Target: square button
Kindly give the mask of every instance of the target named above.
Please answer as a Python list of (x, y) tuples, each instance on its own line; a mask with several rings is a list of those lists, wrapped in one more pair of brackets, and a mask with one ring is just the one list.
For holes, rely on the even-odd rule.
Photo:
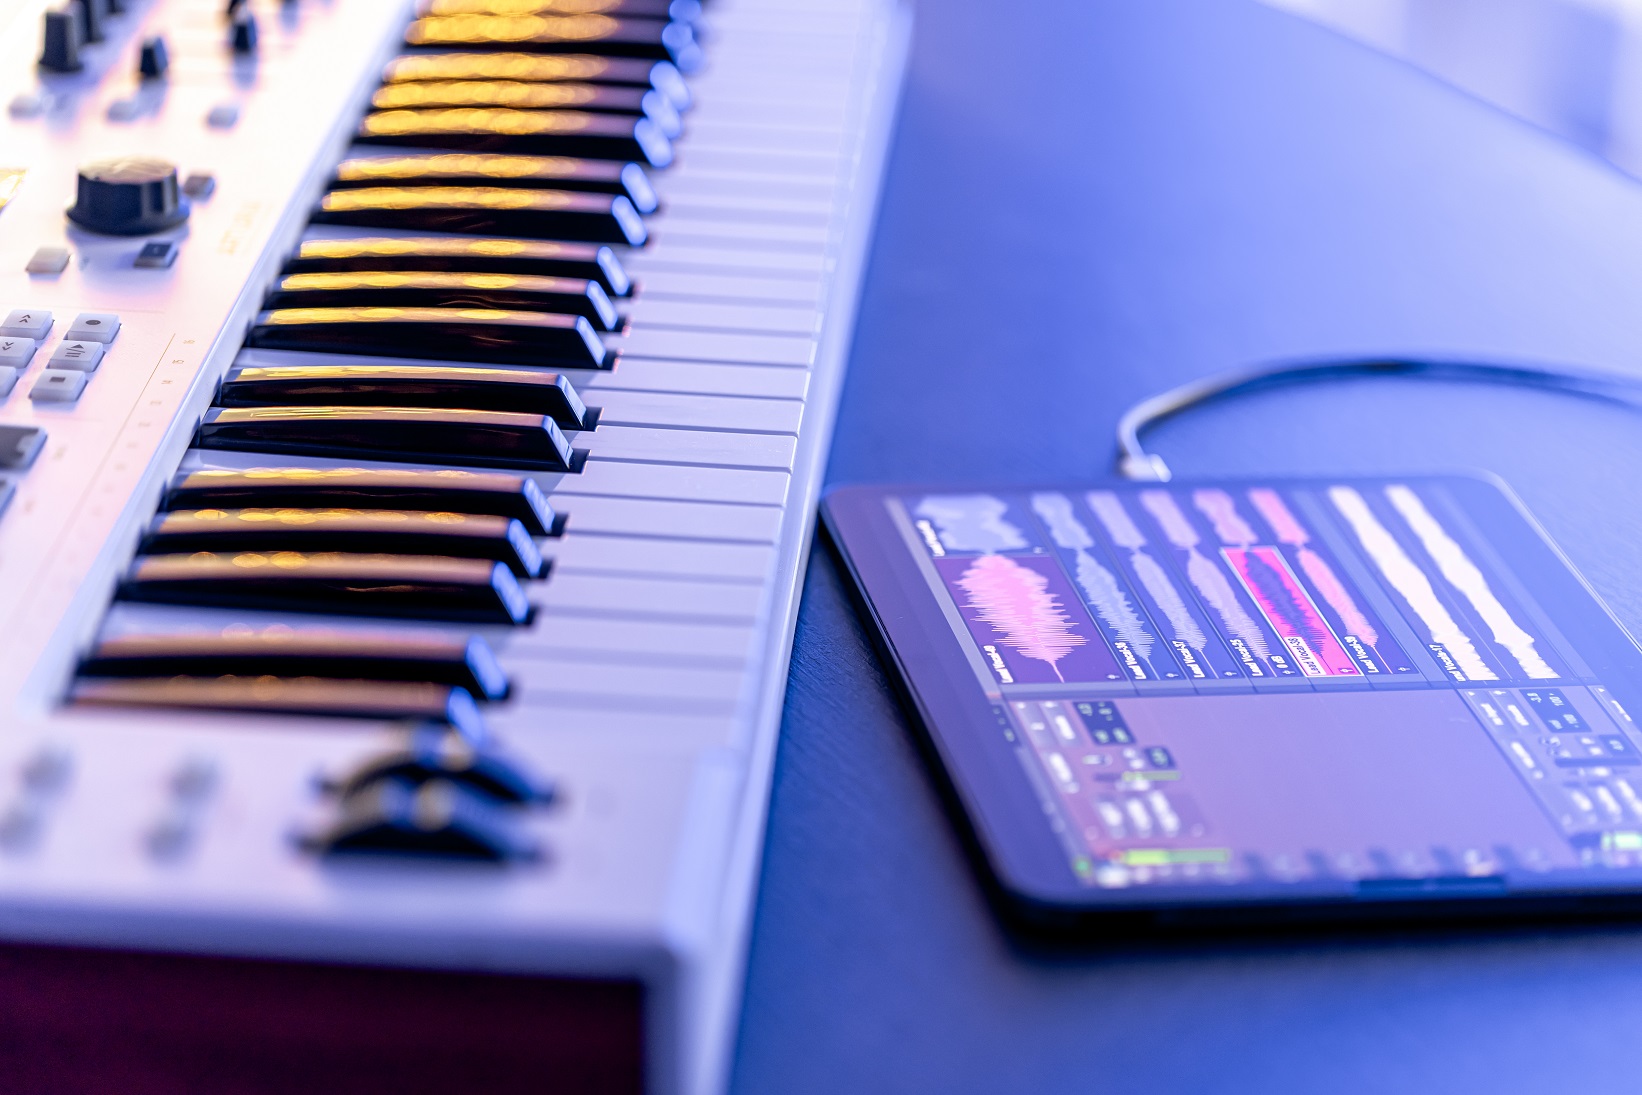
[(101, 343), (106, 344), (112, 342), (121, 325), (119, 315), (107, 313), (82, 313), (76, 316), (65, 337), (69, 340)]
[(0, 425), (0, 469), (26, 469), (32, 464), (42, 449), (46, 438), (46, 432), (36, 426)]
[(0, 337), (0, 365), (17, 369), (26, 368), (37, 349), (37, 344), (32, 339), (9, 337)]
[(14, 310), (7, 315), (3, 323), (0, 323), (0, 336), (8, 336), (31, 339), (37, 341), (43, 339), (51, 329), (53, 322), (52, 312), (43, 310)]
[(67, 248), (52, 246), (38, 247), (26, 264), (26, 272), (38, 275), (60, 275), (70, 262), (71, 254)]
[(87, 373), (76, 370), (48, 369), (40, 374), (29, 394), (30, 399), (36, 402), (75, 402), (83, 392), (87, 382)]
[(101, 343), (80, 341), (65, 341), (59, 345), (50, 357), (48, 368), (62, 370), (75, 370), (88, 373), (97, 369), (105, 350)]
[(167, 269), (174, 263), (178, 253), (177, 245), (171, 241), (152, 241), (143, 246), (134, 260), (133, 265), (138, 268), (153, 269)]

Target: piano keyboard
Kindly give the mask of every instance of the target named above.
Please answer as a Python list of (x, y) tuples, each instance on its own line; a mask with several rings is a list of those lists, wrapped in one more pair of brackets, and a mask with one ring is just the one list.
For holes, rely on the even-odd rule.
[[(183, 977), (264, 977), (271, 1010), (287, 998), (248, 959), (324, 993), (361, 967), (381, 970), (380, 1011), (471, 998), (473, 1026), (458, 1038), (372, 1035), (340, 1067), (282, 1086), (254, 1073), (257, 1059), (323, 1059), (297, 1035), (227, 1036), (212, 1050), (268, 1091), (444, 1090), (535, 1091), (551, 1069), (557, 1090), (711, 1093), (724, 1086), (796, 602), (905, 47), (907, 15), (893, 0), (424, 0), (413, 10), (358, 0), (235, 0), (224, 15), (197, 0), (72, 0), (66, 9), (0, 12), (0, 72), (10, 73), (0, 168), (0, 356), (0, 499), (0, 623), (8, 635), (0, 691), (11, 717), (0, 743), (0, 945), (49, 972), (67, 946), (126, 963), (137, 996)], [(87, 1010), (80, 1067), (111, 1053), (167, 1089), (187, 1086), (161, 1033), (122, 1044)], [(525, 987), (509, 1022), (483, 1018), (515, 982)], [(124, 206), (113, 184), (148, 187)], [(91, 176), (83, 162), (125, 156)]]

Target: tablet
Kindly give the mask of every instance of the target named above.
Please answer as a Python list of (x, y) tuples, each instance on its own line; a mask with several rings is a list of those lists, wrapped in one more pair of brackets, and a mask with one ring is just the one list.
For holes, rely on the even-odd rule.
[(1336, 918), (1604, 910), (1642, 906), (1642, 738), (1628, 711), (1642, 711), (1642, 651), (1503, 484), (1478, 477), (1408, 477), (1086, 484), (1021, 490), (848, 486), (825, 499), (825, 523), (966, 821), (994, 893), (1029, 923), (1075, 927), (1120, 919), (1165, 924), (1312, 916)]

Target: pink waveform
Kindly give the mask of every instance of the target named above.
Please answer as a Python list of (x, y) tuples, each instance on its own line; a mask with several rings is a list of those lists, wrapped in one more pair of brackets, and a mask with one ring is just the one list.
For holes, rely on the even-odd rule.
[(1288, 508), (1278, 493), (1268, 488), (1253, 488), (1248, 493), (1251, 502), (1271, 526), (1280, 541), (1299, 548), (1297, 555), (1301, 568), (1325, 600), (1338, 615), (1347, 634), (1371, 647), (1377, 647), (1378, 632), (1355, 603), (1354, 599), (1327, 561), (1307, 546), (1311, 538), (1309, 533)]
[(1193, 492), (1193, 502), (1200, 512), (1209, 518), (1219, 539), (1225, 544), (1233, 546), (1246, 546), (1256, 543), (1259, 538), (1255, 532), (1237, 511), (1234, 499), (1225, 491), (1218, 489), (1200, 489)]
[(1047, 662), (1062, 681), (1058, 662), (1089, 640), (1073, 631), (1074, 625), (1057, 598), (1048, 591), (1049, 578), (1002, 555), (987, 555), (976, 558), (956, 582), (967, 596), (967, 607), (1003, 636), (1002, 644), (1029, 658)]
[(1372, 647), (1377, 647), (1378, 641), (1377, 631), (1358, 607), (1349, 592), (1324, 559), (1308, 547), (1302, 547), (1297, 554), (1302, 568), (1324, 598), (1339, 616), (1347, 634)]
[(1266, 488), (1253, 488), (1248, 493), (1251, 502), (1271, 526), (1281, 542), (1296, 546), (1309, 544), (1310, 537), (1307, 531), (1292, 514), (1276, 491)]
[[(1309, 597), (1295, 579), (1275, 547), (1229, 548), (1224, 554), (1241, 579), (1245, 589), (1254, 598), (1269, 622), (1301, 662), (1302, 671), (1308, 675), (1357, 676), (1359, 671), (1348, 653), (1335, 637)], [(1300, 657), (1293, 644), (1297, 639), (1310, 654), (1310, 662)]]

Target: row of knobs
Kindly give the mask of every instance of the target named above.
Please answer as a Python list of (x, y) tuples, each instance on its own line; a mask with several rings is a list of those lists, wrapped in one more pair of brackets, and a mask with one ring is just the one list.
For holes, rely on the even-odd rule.
[[(78, 72), (83, 66), (81, 51), (85, 44), (104, 41), (104, 20), (126, 10), (127, 0), (70, 0), (63, 8), (46, 11), (44, 18), (43, 50), (38, 64), (42, 69), (52, 72)], [(229, 44), (236, 53), (249, 54), (256, 50), (258, 41), (257, 23), (244, 0), (231, 0), (226, 11), (230, 22)], [(163, 77), (169, 64), (163, 39), (156, 37), (143, 42), (138, 72), (145, 78)]]

